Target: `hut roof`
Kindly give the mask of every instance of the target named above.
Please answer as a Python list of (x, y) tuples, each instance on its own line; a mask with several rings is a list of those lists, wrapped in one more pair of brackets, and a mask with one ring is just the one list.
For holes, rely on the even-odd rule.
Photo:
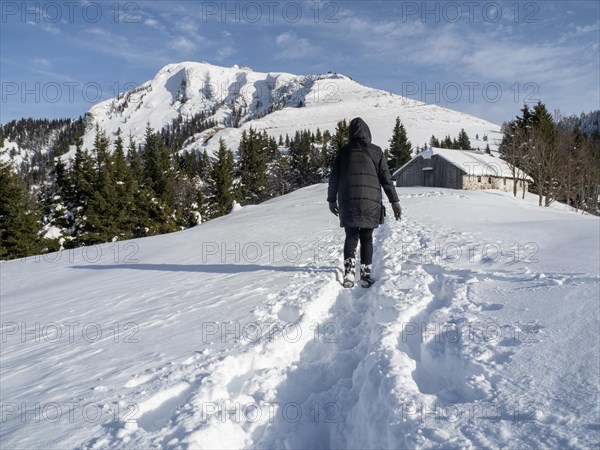
[[(512, 178), (512, 172), (505, 160), (490, 155), (484, 152), (472, 150), (459, 150), (436, 148), (432, 147), (418, 154), (415, 158), (420, 157), (427, 159), (437, 155), (450, 163), (468, 175), (501, 177)], [(394, 175), (398, 174), (410, 161), (395, 172)], [(517, 169), (517, 175), (522, 178), (523, 172)], [(531, 177), (525, 174), (525, 179), (532, 181)]]

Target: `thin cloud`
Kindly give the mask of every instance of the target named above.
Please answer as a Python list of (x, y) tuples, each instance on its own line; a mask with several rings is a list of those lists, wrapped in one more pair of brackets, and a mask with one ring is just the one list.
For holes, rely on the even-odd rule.
[(58, 27), (54, 25), (47, 24), (43, 26), (43, 30), (51, 34), (56, 35), (61, 34), (61, 29)]
[(157, 27), (158, 23), (159, 22), (154, 19), (151, 18), (147, 19), (146, 19), (144, 23), (145, 25), (153, 27)]
[(129, 39), (107, 31), (98, 27), (91, 27), (83, 31), (92, 38), (79, 39), (73, 40), (73, 45), (80, 46), (90, 51), (103, 54), (109, 57), (120, 59), (129, 62), (141, 63), (153, 68), (158, 64), (165, 64), (169, 62), (172, 57), (167, 54), (163, 55), (152, 52), (143, 51), (143, 49), (135, 46)]
[(218, 61), (222, 61), (239, 52), (238, 51), (238, 50), (230, 46), (226, 46), (218, 49), (217, 52), (215, 59)]
[(52, 67), (52, 63), (44, 58), (35, 58), (29, 61), (31, 62), (25, 64), (11, 59), (2, 58), (0, 61), (1, 64), (9, 65), (17, 68), (21, 70), (36, 74), (42, 75), (52, 81), (73, 82), (78, 82), (78, 80), (68, 75), (50, 70)]
[(176, 22), (175, 27), (181, 34), (172, 38), (169, 44), (171, 48), (187, 53), (195, 52), (200, 45), (207, 46), (212, 43), (198, 32), (198, 26), (197, 22), (188, 18)]
[(37, 68), (40, 69), (47, 69), (51, 67), (52, 66), (51, 62), (44, 58), (34, 58), (32, 61), (32, 65)]
[(572, 25), (575, 29), (561, 34), (560, 38), (558, 39), (558, 43), (563, 44), (569, 41), (586, 35), (590, 33), (596, 33), (595, 40), (598, 41), (598, 37), (597, 35), (600, 30), (600, 20), (595, 23), (596, 24), (582, 26), (578, 26)]
[(377, 36), (378, 40), (381, 36), (394, 37), (410, 37), (421, 36), (426, 32), (426, 28), (425, 24), (419, 21), (408, 21), (404, 22), (400, 20), (394, 21), (385, 20), (381, 21), (365, 18), (360, 18), (353, 15), (347, 15), (343, 22), (344, 26), (340, 31), (344, 34), (348, 32), (365, 34), (370, 33)]
[(294, 59), (303, 58), (309, 55), (315, 54), (320, 51), (319, 47), (312, 45), (308, 39), (297, 36), (294, 32), (289, 32), (289, 31), (278, 35), (275, 39), (275, 46), (280, 49), (280, 52), (275, 55), (276, 59)]
[(174, 49), (185, 52), (193, 52), (197, 50), (196, 44), (191, 41), (191, 40), (184, 36), (181, 36), (171, 41), (170, 46)]
[(193, 35), (197, 34), (198, 26), (197, 22), (191, 19), (187, 18), (180, 21), (176, 24), (177, 29), (178, 29), (183, 32), (193, 34)]

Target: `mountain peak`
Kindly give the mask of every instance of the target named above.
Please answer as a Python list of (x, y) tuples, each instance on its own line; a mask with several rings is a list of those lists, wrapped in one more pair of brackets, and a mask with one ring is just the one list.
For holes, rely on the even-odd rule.
[(206, 151), (210, 154), (217, 149), (221, 137), (232, 150), (236, 150), (242, 131), (251, 127), (258, 130), (264, 130), (273, 137), (292, 135), (298, 130), (307, 129), (334, 132), (339, 120), (362, 116), (371, 127), (374, 142), (383, 148), (387, 147), (396, 117), (400, 117), (414, 146), (428, 142), (431, 135), (456, 135), (463, 127), (470, 136), (474, 146), (484, 148), (487, 144), (473, 139), (476, 134), (490, 136), (490, 146), (495, 147), (495, 138), (500, 138), (500, 127), (484, 120), (465, 114), (403, 97), (393, 93), (364, 86), (347, 76), (331, 71), (319, 74), (299, 75), (282, 72), (257, 72), (247, 66), (234, 65), (230, 67), (219, 66), (206, 62), (184, 61), (166, 65), (150, 80), (136, 88), (98, 104), (90, 109), (87, 132), (84, 136), (84, 148), (92, 149), (96, 123), (114, 137), (119, 127), (125, 136), (131, 134), (138, 143), (142, 143), (147, 123), (158, 132), (176, 120), (188, 120), (201, 113), (218, 126), (188, 141), (180, 151)]
[(235, 64), (231, 67), (234, 69), (238, 70), (253, 71), (253, 69), (248, 66), (243, 66), (241, 67), (236, 64)]

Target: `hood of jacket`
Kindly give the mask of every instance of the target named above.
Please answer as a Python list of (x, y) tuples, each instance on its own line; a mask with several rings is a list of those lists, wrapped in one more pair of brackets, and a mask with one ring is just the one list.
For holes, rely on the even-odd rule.
[(362, 141), (367, 143), (371, 143), (371, 133), (369, 128), (367, 124), (359, 117), (353, 119), (350, 123), (349, 128), (349, 141)]

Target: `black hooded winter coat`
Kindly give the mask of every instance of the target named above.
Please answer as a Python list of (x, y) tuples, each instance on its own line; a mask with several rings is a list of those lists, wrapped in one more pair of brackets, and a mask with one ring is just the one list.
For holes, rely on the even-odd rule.
[(391, 204), (399, 201), (389, 169), (381, 148), (371, 143), (371, 135), (368, 125), (360, 118), (355, 118), (349, 124), (349, 143), (341, 148), (336, 157), (329, 180), (328, 195), (328, 202), (333, 203), (338, 202), (340, 222), (340, 226), (344, 226), (360, 228), (375, 228), (379, 227), (382, 204), (382, 186)]

